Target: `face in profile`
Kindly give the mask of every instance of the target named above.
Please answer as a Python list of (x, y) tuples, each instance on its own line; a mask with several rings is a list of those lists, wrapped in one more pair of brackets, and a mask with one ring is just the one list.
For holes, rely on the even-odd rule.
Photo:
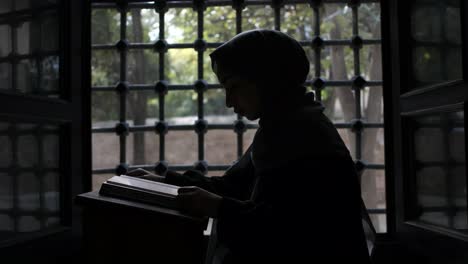
[(214, 69), (220, 83), (224, 87), (226, 95), (226, 106), (229, 108), (233, 108), (235, 113), (245, 116), (248, 120), (254, 120), (261, 117), (261, 100), (258, 86), (252, 81), (242, 77), (237, 74), (231, 73), (218, 65)]

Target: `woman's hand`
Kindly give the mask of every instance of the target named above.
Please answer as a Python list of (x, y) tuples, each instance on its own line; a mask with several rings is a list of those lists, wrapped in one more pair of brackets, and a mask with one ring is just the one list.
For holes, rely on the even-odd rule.
[(222, 197), (216, 194), (207, 191), (198, 187), (192, 186), (186, 187), (180, 187), (178, 191), (177, 201), (181, 209), (181, 210), (193, 215), (200, 216), (216, 217), (218, 214), (219, 207), (222, 201)]
[(157, 175), (143, 169), (139, 168), (126, 173), (128, 174), (125, 175), (148, 180), (150, 180), (160, 182), (164, 182), (165, 178), (165, 177)]

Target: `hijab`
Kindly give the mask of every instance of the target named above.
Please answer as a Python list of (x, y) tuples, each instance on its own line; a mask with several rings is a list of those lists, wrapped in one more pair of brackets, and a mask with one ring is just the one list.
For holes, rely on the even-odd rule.
[(302, 96), (305, 92), (303, 85), (308, 75), (310, 64), (304, 50), (296, 40), (284, 33), (276, 30), (258, 29), (243, 32), (237, 35), (229, 41), (218, 47), (215, 51), (210, 54), (213, 70), (218, 65), (223, 65), (222, 69), (226, 69), (231, 73), (235, 74), (259, 84), (265, 95), (284, 98), (290, 96)]

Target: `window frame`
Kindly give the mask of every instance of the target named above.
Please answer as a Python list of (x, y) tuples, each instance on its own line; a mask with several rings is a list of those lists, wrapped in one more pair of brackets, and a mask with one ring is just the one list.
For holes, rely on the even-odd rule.
[[(19, 259), (37, 257), (46, 257), (50, 260), (63, 256), (71, 256), (78, 250), (81, 221), (80, 210), (74, 203), (74, 197), (81, 193), (91, 189), (91, 147), (90, 135), (91, 131), (90, 106), (90, 96), (85, 89), (89, 87), (90, 79), (90, 40), (88, 36), (90, 27), (90, 5), (89, 0), (77, 0), (67, 1), (61, 0), (58, 5), (59, 27), (59, 61), (60, 65), (59, 76), (59, 98), (49, 98), (37, 95), (0, 90), (0, 121), (5, 122), (28, 122), (42, 124), (51, 124), (59, 126), (60, 142), (60, 181), (60, 214), (61, 218), (60, 227), (22, 235), (10, 240), (0, 243), (0, 251), (3, 256)], [(29, 12), (36, 12), (30, 9), (0, 15), (8, 21)]]
[[(388, 38), (388, 45), (385, 50), (387, 54), (384, 71), (387, 75), (386, 79), (389, 87), (385, 92), (387, 112), (385, 120), (390, 134), (387, 145), (388, 155), (386, 160), (388, 169), (387, 174), (387, 180), (389, 196), (387, 206), (394, 218), (389, 220), (389, 230), (392, 230), (393, 236), (400, 244), (414, 256), (418, 256), (422, 259), (441, 261), (445, 263), (457, 263), (461, 260), (468, 260), (468, 236), (455, 231), (412, 220), (408, 213), (411, 206), (412, 198), (415, 194), (410, 175), (411, 169), (408, 160), (412, 152), (409, 132), (405, 128), (409, 125), (405, 119), (407, 117), (419, 116), (426, 113), (437, 113), (448, 110), (464, 110), (465, 114), (464, 119), (466, 132), (466, 121), (468, 78), (468, 5), (464, 1), (460, 1), (462, 45), (462, 59), (463, 71), (461, 80), (446, 81), (409, 91), (405, 85), (412, 85), (410, 60), (411, 56), (410, 43), (410, 11), (406, 2), (398, 1), (386, 1), (384, 13)], [(465, 132), (465, 154), (468, 149), (467, 135)]]

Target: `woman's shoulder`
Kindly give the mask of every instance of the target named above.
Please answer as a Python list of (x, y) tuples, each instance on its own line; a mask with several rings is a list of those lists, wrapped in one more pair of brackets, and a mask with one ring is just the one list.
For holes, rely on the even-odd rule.
[(253, 160), (255, 164), (262, 164), (270, 166), (283, 166), (284, 164), (305, 159), (312, 160), (329, 160), (340, 159), (344, 157), (349, 157), (349, 152), (336, 130), (333, 126), (323, 114), (315, 112), (299, 118), (304, 121), (297, 123), (293, 123), (273, 129), (260, 131), (253, 142)]

